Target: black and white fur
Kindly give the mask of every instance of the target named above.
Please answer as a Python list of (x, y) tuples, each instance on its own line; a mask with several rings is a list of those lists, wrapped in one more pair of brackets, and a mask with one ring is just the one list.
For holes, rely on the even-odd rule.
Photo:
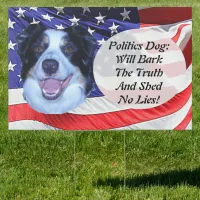
[[(23, 88), (23, 95), (25, 100), (29, 103), (31, 107), (39, 112), (50, 114), (61, 114), (72, 110), (84, 102), (92, 88), (93, 72), (93, 60), (94, 52), (97, 46), (96, 41), (92, 35), (87, 30), (80, 26), (72, 26), (63, 30), (59, 30), (47, 29), (40, 25), (31, 25), (17, 36), (18, 50), (18, 55), (20, 56), (22, 64), (21, 77), (24, 83)], [(48, 82), (61, 84), (65, 83), (66, 87), (62, 86), (62, 88), (58, 95), (56, 92), (52, 93), (47, 93), (41, 85)]]

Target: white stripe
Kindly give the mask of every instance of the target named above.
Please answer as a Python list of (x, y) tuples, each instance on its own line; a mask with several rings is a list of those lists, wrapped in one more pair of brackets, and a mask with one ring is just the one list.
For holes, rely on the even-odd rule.
[(191, 120), (186, 128), (186, 130), (192, 130), (192, 120)]
[(171, 32), (172, 35), (170, 36), (169, 34), (169, 37), (173, 37), (174, 35), (174, 33), (178, 32), (175, 30), (178, 30), (178, 27), (183, 24), (191, 24), (192, 26), (192, 19), (187, 19), (189, 20), (186, 20), (170, 24), (160, 25), (154, 25), (156, 26), (152, 25), (154, 26), (140, 27), (140, 28), (144, 29), (159, 28), (163, 30), (161, 31), (167, 32)]
[(183, 24), (188, 24), (192, 25), (192, 19), (187, 19), (189, 20), (180, 21), (182, 22), (177, 22), (172, 24), (158, 25), (153, 26), (141, 27), (139, 28), (146, 29), (153, 29), (157, 30), (157, 29), (161, 31), (162, 32), (169, 32), (170, 34), (168, 35), (170, 38), (174, 36), (175, 35), (177, 31), (179, 26)]
[(22, 93), (23, 95), (23, 88), (18, 88), (20, 89), (9, 89), (8, 92), (9, 105), (13, 105), (18, 104), (27, 103), (24, 99)]
[(143, 6), (145, 7), (137, 7), (138, 10), (142, 10), (147, 9), (152, 7), (147, 7)]
[[(119, 128), (111, 129), (114, 130), (135, 130), (139, 129), (148, 130), (169, 130), (173, 129), (184, 119), (190, 108), (192, 104), (192, 96), (190, 96), (190, 98), (183, 108), (182, 108), (178, 111), (170, 115), (156, 119), (140, 123), (135, 124), (130, 126), (127, 126)], [(36, 121), (30, 120), (20, 120), (22, 121), (10, 122), (9, 125), (9, 130), (60, 130), (58, 129), (53, 127)], [(191, 121), (190, 123), (186, 129), (191, 129)]]
[[(184, 27), (181, 31), (181, 33), (177, 42), (176, 43), (182, 51), (184, 49), (192, 34), (192, 24), (189, 25)], [(171, 30), (173, 28), (172, 26)]]
[(53, 127), (45, 124), (44, 123), (32, 120), (20, 120), (22, 121), (10, 122), (9, 123), (9, 130), (60, 130), (58, 129)]
[(183, 108), (182, 108), (178, 111), (170, 115), (153, 120), (148, 121), (128, 126), (117, 128), (111, 130), (140, 130), (138, 129), (147, 130), (169, 130), (173, 129), (177, 126), (183, 121), (189, 110), (192, 104), (192, 96), (190, 96), (190, 98)]

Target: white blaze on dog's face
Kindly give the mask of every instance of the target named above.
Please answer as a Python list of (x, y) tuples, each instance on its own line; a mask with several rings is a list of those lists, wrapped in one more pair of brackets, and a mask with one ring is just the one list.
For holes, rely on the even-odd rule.
[(58, 30), (46, 30), (43, 28), (37, 26), (35, 32), (27, 29), (18, 36), (18, 53), (20, 56), (23, 64), (21, 73), (24, 83), (23, 96), (33, 109), (48, 114), (60, 114), (72, 110), (84, 102), (86, 96), (90, 91), (92, 87), (92, 81), (91, 77), (92, 67), (92, 59), (91, 54), (93, 56), (96, 46), (96, 42), (92, 36), (88, 35), (86, 30), (81, 27), (71, 27), (64, 31)]

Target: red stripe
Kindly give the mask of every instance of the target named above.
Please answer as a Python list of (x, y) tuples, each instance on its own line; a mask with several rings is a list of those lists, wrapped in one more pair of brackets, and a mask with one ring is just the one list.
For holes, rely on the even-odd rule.
[(28, 104), (24, 104), (14, 105), (9, 106), (9, 122), (12, 122), (22, 120), (35, 120), (49, 125), (58, 128), (68, 130), (103, 130), (122, 127), (138, 123), (155, 119), (169, 115), (177, 111), (183, 107), (187, 102), (191, 94), (192, 84), (190, 84), (185, 90), (180, 93), (176, 95), (170, 100), (162, 105), (155, 108), (138, 110), (132, 109), (101, 114), (81, 115), (71, 114), (69, 113), (57, 115), (50, 115), (39, 113), (32, 109), (30, 107)]
[(188, 68), (192, 62), (192, 36), (191, 36), (185, 47), (182, 52), (183, 52), (183, 54), (185, 58), (186, 63), (186, 67)]
[(185, 130), (188, 125), (190, 122), (192, 118), (192, 107), (190, 107), (190, 109), (187, 114), (183, 121), (173, 130)]
[(148, 24), (140, 23), (140, 28), (151, 27), (155, 26), (159, 26), (159, 24)]
[(182, 29), (190, 24), (181, 24), (178, 29), (176, 35), (172, 38), (171, 39), (176, 43), (178, 40), (181, 34)]
[(162, 25), (175, 23), (187, 20), (192, 18), (192, 8), (190, 7), (153, 7), (155, 8), (151, 8), (143, 9), (138, 11), (140, 20), (140, 23), (145, 24), (151, 24)]

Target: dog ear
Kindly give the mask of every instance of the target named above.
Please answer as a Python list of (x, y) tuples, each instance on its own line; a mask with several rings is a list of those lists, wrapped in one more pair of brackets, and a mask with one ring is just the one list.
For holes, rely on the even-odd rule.
[(16, 37), (18, 48), (17, 52), (21, 59), (22, 63), (26, 63), (27, 62), (25, 54), (26, 54), (26, 50), (28, 49), (29, 45), (33, 38), (37, 38), (41, 32), (45, 30), (46, 29), (42, 26), (38, 24), (32, 24), (30, 25), (22, 32), (16, 36)]
[(95, 38), (84, 28), (78, 25), (74, 25), (66, 29), (71, 39), (72, 37), (76, 44), (80, 45), (85, 55), (81, 55), (83, 56), (83, 61), (86, 65), (87, 63), (87, 58), (93, 58), (95, 50), (97, 47), (97, 42)]

